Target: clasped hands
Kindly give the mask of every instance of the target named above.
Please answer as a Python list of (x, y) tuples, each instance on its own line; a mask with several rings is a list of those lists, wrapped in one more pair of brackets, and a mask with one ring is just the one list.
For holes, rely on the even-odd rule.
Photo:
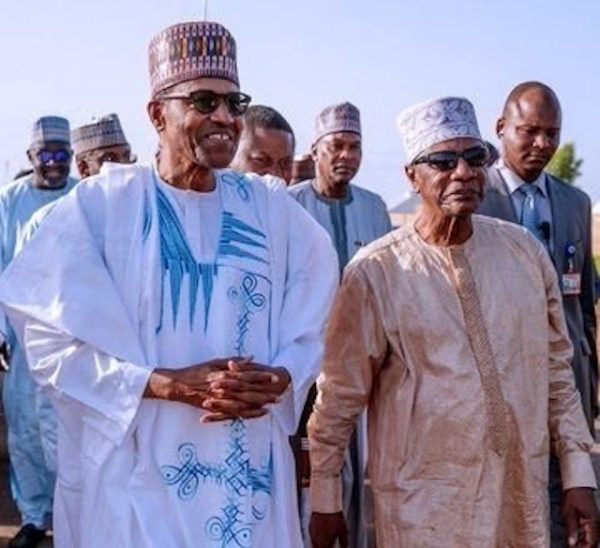
[(269, 367), (252, 361), (252, 357), (240, 358), (217, 359), (181, 369), (156, 369), (152, 372), (144, 393), (144, 397), (176, 401), (206, 410), (209, 413), (202, 417), (203, 422), (215, 422), (241, 418), (245, 419), (261, 417), (268, 412), (267, 405), (277, 403), (291, 381), (288, 371), (283, 367)]

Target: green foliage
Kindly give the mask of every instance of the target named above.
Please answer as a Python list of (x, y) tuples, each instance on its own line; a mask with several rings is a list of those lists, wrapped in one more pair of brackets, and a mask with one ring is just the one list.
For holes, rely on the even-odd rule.
[(551, 160), (547, 166), (546, 170), (553, 175), (569, 183), (574, 184), (576, 179), (581, 175), (580, 168), (584, 159), (576, 158), (575, 147), (574, 143), (566, 143), (558, 148)]

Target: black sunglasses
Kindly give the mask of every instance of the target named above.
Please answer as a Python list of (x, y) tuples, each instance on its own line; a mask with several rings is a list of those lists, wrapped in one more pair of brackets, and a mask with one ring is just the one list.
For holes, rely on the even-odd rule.
[(160, 100), (177, 99), (187, 101), (194, 109), (203, 114), (210, 114), (216, 111), (221, 101), (224, 102), (230, 114), (235, 117), (243, 115), (249, 107), (252, 97), (241, 92), (232, 92), (220, 94), (210, 90), (198, 90), (188, 95), (169, 95), (157, 98)]
[(55, 164), (58, 163), (65, 163), (71, 161), (71, 152), (66, 149), (60, 149), (55, 151), (45, 150), (47, 149), (42, 149), (37, 152), (37, 156), (39, 160), (42, 164), (49, 164), (52, 160)]
[(461, 152), (453, 151), (438, 151), (427, 154), (418, 158), (412, 162), (412, 165), (422, 164), (425, 163), (430, 167), (439, 171), (446, 171), (453, 170), (457, 167), (459, 159), (463, 158), (470, 167), (484, 167), (488, 159), (488, 149), (482, 146), (475, 146), (467, 149)]

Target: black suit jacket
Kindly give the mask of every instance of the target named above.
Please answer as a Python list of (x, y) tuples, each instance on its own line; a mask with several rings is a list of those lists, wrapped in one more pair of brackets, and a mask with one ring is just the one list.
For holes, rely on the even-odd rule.
[[(547, 187), (552, 213), (552, 258), (560, 283), (567, 268), (566, 246), (571, 244), (575, 246), (574, 264), (575, 272), (581, 273), (581, 293), (577, 295), (563, 295), (563, 304), (569, 335), (574, 347), (573, 368), (577, 386), (581, 394), (584, 411), (592, 432), (594, 432), (593, 422), (597, 412), (598, 361), (596, 347), (596, 325), (594, 287), (595, 272), (593, 262), (591, 232), (591, 203), (587, 194), (551, 175), (547, 174)], [(487, 192), (477, 213), (518, 223), (517, 215), (515, 211), (508, 187), (497, 167), (495, 166), (488, 170)]]

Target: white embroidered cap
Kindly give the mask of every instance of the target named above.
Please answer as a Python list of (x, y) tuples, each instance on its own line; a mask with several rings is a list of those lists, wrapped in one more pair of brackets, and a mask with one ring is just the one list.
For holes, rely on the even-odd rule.
[(408, 163), (416, 159), (418, 155), (433, 145), (452, 139), (468, 137), (481, 140), (478, 124), (473, 106), (468, 99), (460, 97), (444, 97), (420, 103), (402, 111), (397, 120), (397, 126), (403, 141)]

